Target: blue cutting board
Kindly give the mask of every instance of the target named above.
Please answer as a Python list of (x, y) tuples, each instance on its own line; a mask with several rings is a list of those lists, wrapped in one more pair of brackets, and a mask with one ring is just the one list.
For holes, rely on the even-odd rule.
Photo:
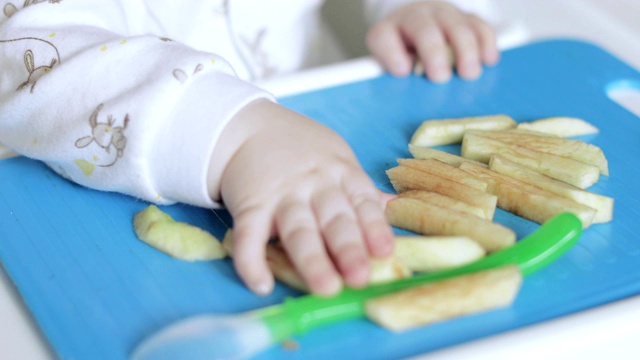
[[(639, 185), (640, 119), (607, 98), (607, 89), (634, 84), (640, 89), (640, 74), (601, 49), (586, 43), (558, 40), (537, 43), (505, 52), (499, 66), (487, 70), (478, 81), (466, 82), (456, 79), (445, 85), (435, 85), (422, 78), (395, 79), (385, 76), (281, 99), (282, 103), (334, 128), (350, 142), (368, 173), (382, 190), (393, 191), (384, 172), (400, 157), (411, 157), (406, 146), (414, 130), (424, 119), (505, 113), (521, 122), (549, 116), (576, 116), (601, 128), (600, 134), (584, 139), (602, 148), (609, 159), (611, 177), (604, 177), (590, 190), (616, 198), (614, 222), (587, 228), (578, 245), (552, 265), (527, 278), (514, 304), (508, 308), (452, 320), (395, 335), (365, 320), (350, 321), (312, 331), (295, 339), (299, 346), (295, 351), (276, 346), (257, 356), (261, 359), (282, 358), (317, 359), (338, 358), (361, 359), (385, 359), (411, 356), (551, 319), (640, 293)], [(136, 343), (160, 327), (187, 316), (202, 313), (234, 313), (267, 306), (299, 294), (280, 284), (272, 295), (262, 298), (251, 295), (240, 283), (229, 260), (195, 263), (174, 260), (137, 240), (131, 227), (133, 214), (149, 205), (127, 196), (86, 189), (58, 177), (42, 164), (22, 157), (0, 161), (0, 259), (56, 354), (63, 359), (124, 359)], [(220, 238), (231, 222), (228, 213), (178, 205), (163, 208), (177, 219), (201, 226)], [(495, 220), (514, 229), (520, 238), (538, 228), (536, 224), (499, 210)]]

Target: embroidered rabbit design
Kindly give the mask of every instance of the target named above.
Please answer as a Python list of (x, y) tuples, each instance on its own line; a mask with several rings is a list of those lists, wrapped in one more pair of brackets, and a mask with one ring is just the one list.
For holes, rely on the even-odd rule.
[[(15, 14), (18, 10), (17, 6), (12, 3), (6, 3), (3, 9), (3, 13), (4, 13), (6, 17), (10, 17)], [(23, 8), (40, 3), (45, 1), (47, 0), (25, 0), (23, 4)], [(62, 0), (48, 0), (48, 2), (54, 4), (54, 3), (58, 3)]]
[(98, 145), (105, 150), (107, 154), (111, 154), (111, 148), (116, 149), (116, 156), (111, 163), (104, 165), (97, 165), (103, 167), (108, 167), (114, 165), (123, 154), (127, 141), (124, 131), (126, 130), (129, 120), (129, 115), (126, 114), (123, 121), (123, 126), (114, 126), (116, 120), (110, 115), (107, 116), (107, 122), (105, 123), (98, 122), (98, 115), (104, 105), (100, 103), (88, 120), (92, 130), (92, 135), (80, 138), (75, 143), (76, 148), (82, 148), (86, 147), (95, 141), (97, 145)]
[[(184, 84), (189, 78), (190, 77), (184, 70), (177, 68), (178, 69), (174, 69), (173, 74), (174, 78), (175, 78), (182, 84)], [(193, 75), (194, 75), (199, 72), (203, 69), (203, 65), (201, 64), (197, 64), (192, 74)]]
[(32, 50), (27, 50), (24, 54), (24, 61), (26, 68), (29, 73), (28, 79), (24, 83), (20, 84), (16, 91), (18, 91), (31, 84), (30, 93), (33, 93), (34, 88), (38, 80), (45, 74), (50, 72), (57, 62), (57, 59), (53, 58), (49, 66), (43, 65), (44, 66), (35, 67), (34, 62), (34, 56)]
[[(22, 55), (22, 59), (28, 73), (27, 79), (18, 86), (16, 91), (19, 91), (30, 85), (30, 93), (33, 93), (35, 85), (40, 78), (51, 71), (54, 66), (61, 63), (61, 60), (59, 52), (56, 46), (52, 43), (44, 39), (32, 37), (23, 37), (25, 38), (20, 38), (5, 40), (0, 40), (0, 45), (22, 44), (23, 42), (26, 46), (22, 49), (26, 49)], [(48, 65), (41, 65), (36, 67), (36, 60), (33, 49), (36, 49), (36, 52), (45, 58), (47, 57), (41, 54), (49, 54), (53, 51), (55, 54)], [(21, 53), (21, 50), (16, 52), (17, 54)]]

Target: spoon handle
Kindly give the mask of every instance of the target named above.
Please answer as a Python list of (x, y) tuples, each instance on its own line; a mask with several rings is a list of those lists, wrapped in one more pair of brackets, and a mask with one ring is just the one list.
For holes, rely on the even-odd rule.
[(346, 289), (336, 296), (329, 298), (312, 295), (286, 299), (282, 305), (273, 306), (264, 310), (263, 318), (276, 338), (284, 339), (293, 335), (303, 333), (311, 328), (335, 322), (364, 316), (364, 302), (369, 299), (409, 288), (470, 273), (513, 264), (517, 265), (524, 275), (528, 275), (544, 267), (562, 255), (578, 241), (582, 231), (582, 222), (572, 213), (561, 213), (546, 222), (534, 232), (510, 247), (494, 253), (467, 265), (437, 272), (423, 274), (382, 284), (374, 285), (361, 289)]

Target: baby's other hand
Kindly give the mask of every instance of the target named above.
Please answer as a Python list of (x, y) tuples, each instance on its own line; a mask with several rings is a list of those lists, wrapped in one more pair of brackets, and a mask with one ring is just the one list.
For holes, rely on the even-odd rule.
[(499, 59), (495, 33), (491, 26), (476, 15), (465, 13), (453, 5), (443, 1), (421, 1), (406, 5), (397, 9), (379, 23), (370, 29), (367, 39), (368, 46), (373, 56), (390, 72), (396, 76), (406, 76), (411, 73), (414, 58), (422, 64), (428, 78), (435, 82), (446, 82), (451, 78), (452, 66), (451, 51), (454, 57), (457, 73), (464, 79), (474, 79), (480, 76), (482, 71), (482, 64), (495, 65)]
[(237, 272), (250, 289), (259, 294), (267, 294), (272, 291), (274, 279), (265, 259), (265, 247), (269, 237), (278, 236), (286, 252), (312, 292), (322, 295), (336, 294), (344, 284), (353, 287), (363, 287), (369, 283), (369, 257), (384, 257), (392, 254), (393, 234), (384, 214), (384, 206), (391, 196), (378, 191), (361, 167), (347, 143), (337, 134), (328, 128), (308, 118), (269, 101), (262, 100), (249, 105), (229, 124), (223, 135), (228, 134), (250, 134), (239, 145), (225, 168), (220, 185), (221, 198), (234, 218), (234, 261)]

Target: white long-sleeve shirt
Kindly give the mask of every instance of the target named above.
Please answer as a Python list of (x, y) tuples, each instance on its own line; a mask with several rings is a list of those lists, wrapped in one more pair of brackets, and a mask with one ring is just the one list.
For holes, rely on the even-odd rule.
[[(181, 202), (207, 207), (216, 207), (207, 186), (207, 172), (214, 147), (225, 125), (242, 107), (259, 98), (273, 99), (270, 94), (252, 85), (251, 81), (337, 60), (340, 54), (337, 47), (333, 46), (320, 18), (321, 0), (186, 0), (0, 0), (0, 142), (26, 156), (41, 160), (64, 177), (91, 188), (120, 192), (157, 203)], [(368, 0), (367, 7), (378, 18), (403, 1)]]

